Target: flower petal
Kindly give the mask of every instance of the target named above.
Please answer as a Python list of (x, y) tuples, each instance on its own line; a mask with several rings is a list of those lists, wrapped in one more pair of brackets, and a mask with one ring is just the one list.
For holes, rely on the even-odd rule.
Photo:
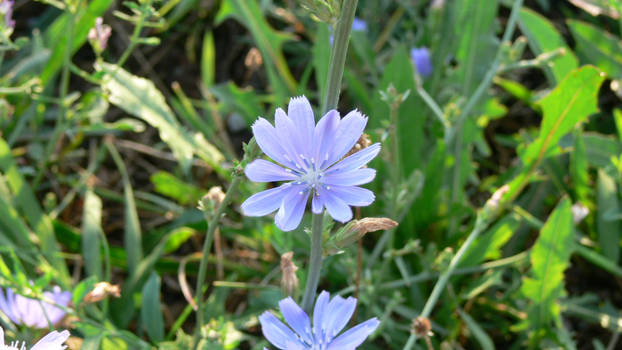
[(4, 291), (0, 288), (0, 309), (13, 323), (19, 324), (20, 320), (16, 314), (14, 310), (14, 298), (9, 298), (9, 293), (10, 289), (7, 289), (7, 293), (6, 298)]
[(378, 326), (379, 322), (377, 318), (372, 318), (350, 329), (342, 334), (331, 342), (327, 348), (327, 350), (353, 350), (358, 346), (363, 343), (368, 336), (373, 333)]
[(327, 325), (327, 329), (330, 335), (331, 339), (338, 335), (348, 322), (352, 316), (356, 307), (357, 299), (352, 297), (345, 299), (337, 295), (330, 303), (328, 308), (332, 311), (331, 312), (328, 317)]
[(309, 344), (313, 344), (313, 337), (311, 331), (311, 324), (308, 316), (294, 301), (290, 296), (289, 298), (284, 299), (279, 302), (279, 307), (284, 318), (288, 324), (303, 340)]
[(358, 110), (353, 110), (346, 115), (339, 123), (339, 127), (335, 135), (334, 141), (329, 152), (329, 157), (326, 163), (327, 166), (332, 165), (344, 156), (348, 152), (349, 152), (359, 139), (362, 134), (367, 122), (367, 118), (362, 115)]
[(327, 175), (332, 174), (339, 172), (344, 172), (354, 170), (359, 168), (366, 164), (370, 161), (377, 156), (381, 148), (380, 143), (376, 143), (355, 153), (349, 156), (335, 164), (328, 169), (325, 174)]
[(286, 183), (278, 187), (262, 191), (251, 196), (242, 203), (241, 208), (245, 216), (261, 216), (269, 214), (275, 211), (280, 207), (284, 197), (287, 193), (287, 190), (292, 186), (291, 183)]
[(312, 141), (315, 124), (315, 120), (313, 110), (307, 98), (303, 94), (303, 96), (291, 98), (288, 107), (288, 116), (293, 122), (296, 127), (302, 143), (306, 145), (312, 145)]
[(327, 162), (329, 157), (329, 151), (335, 141), (335, 136), (339, 126), (340, 120), (339, 112), (335, 110), (331, 110), (324, 115), (318, 122), (314, 130), (313, 143), (313, 153), (316, 161), (319, 165), (319, 169), (324, 169), (325, 166), (328, 166)]
[(280, 139), (277, 134), (276, 130), (266, 119), (259, 117), (255, 123), (251, 127), (256, 141), (262, 151), (268, 156), (279, 163), (288, 167), (295, 168), (295, 163), (287, 157), (287, 152), (279, 141)]
[(315, 193), (314, 193), (312, 197), (312, 212), (315, 214), (321, 214), (324, 206), (321, 197)]
[(333, 196), (338, 198), (342, 201), (348, 205), (353, 206), (366, 206), (371, 204), (375, 200), (375, 196), (373, 192), (367, 189), (359, 187), (353, 186), (330, 186), (330, 191)]
[(322, 179), (323, 183), (332, 185), (351, 186), (360, 185), (365, 184), (370, 182), (374, 179), (376, 174), (376, 170), (369, 168), (362, 168), (349, 171), (341, 172), (333, 172), (324, 176)]
[(304, 160), (312, 158), (311, 149), (311, 145), (303, 143), (299, 134), (297, 127), (281, 108), (277, 108), (275, 115), (275, 125), (279, 142), (283, 144), (283, 148), (287, 153), (287, 157), (295, 163), (293, 170), (304, 170), (308, 169), (308, 164)]
[(297, 177), (290, 169), (286, 169), (272, 162), (261, 159), (256, 159), (245, 167), (244, 171), (248, 179), (255, 182), (271, 182), (291, 180), (295, 180)]
[(322, 291), (316, 300), (314, 308), (313, 317), (313, 332), (317, 340), (318, 339), (323, 339), (323, 331), (322, 326), (328, 312), (327, 307), (329, 303), (330, 295), (327, 291)]
[(300, 343), (290, 342), (292, 341), (287, 341), (286, 348), (286, 350), (307, 350), (308, 348), (304, 345)]
[(62, 350), (66, 348), (66, 347), (63, 343), (69, 338), (70, 334), (68, 330), (65, 330), (61, 332), (55, 331), (49, 333), (37, 342), (30, 350)]
[(283, 350), (287, 349), (287, 342), (298, 343), (300, 342), (292, 330), (285, 325), (270, 312), (267, 311), (258, 317), (261, 324), (262, 332), (268, 341), (278, 348)]
[(291, 231), (298, 227), (304, 214), (306, 205), (310, 192), (305, 185), (295, 185), (286, 191), (288, 191), (282, 201), (278, 212), (275, 217), (275, 223), (282, 231)]
[(318, 190), (319, 194), (322, 198), (323, 203), (331, 217), (336, 220), (343, 223), (351, 220), (352, 216), (352, 211), (348, 204), (339, 198), (337, 194), (333, 192), (333, 186), (319, 186)]
[[(44, 292), (43, 295), (46, 299), (48, 299), (55, 302), (54, 303), (60, 306), (67, 307), (69, 303), (72, 299), (72, 293), (67, 291), (63, 292), (58, 286), (55, 286), (52, 292)], [(54, 305), (44, 302), (42, 304), (45, 311), (45, 315), (41, 318), (45, 319), (46, 314), (52, 324), (56, 324), (64, 318), (66, 314), (64, 310)], [(45, 326), (47, 328), (47, 321)]]

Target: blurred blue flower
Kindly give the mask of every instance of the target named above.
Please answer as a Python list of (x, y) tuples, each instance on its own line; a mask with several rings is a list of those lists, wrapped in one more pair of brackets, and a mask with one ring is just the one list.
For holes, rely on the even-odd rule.
[[(16, 324), (21, 324), (29, 327), (40, 328), (49, 328), (48, 319), (51, 324), (56, 324), (67, 314), (60, 308), (47, 302), (29, 298), (23, 296), (15, 293), (11, 289), (7, 288), (6, 293), (0, 289), (0, 310)], [(66, 308), (72, 298), (71, 292), (64, 292), (56, 285), (52, 291), (42, 292), (45, 299), (51, 301), (55, 304)]]
[[(55, 331), (50, 332), (36, 343), (30, 350), (63, 350), (67, 348), (67, 346), (63, 344), (68, 338), (70, 334), (67, 330), (61, 332)], [(0, 326), (0, 349), (5, 350), (26, 350), (26, 345), (18, 341), (14, 341), (7, 345), (4, 342), (4, 330)]]
[(4, 15), (4, 23), (6, 27), (13, 28), (15, 27), (15, 22), (12, 18), (14, 2), (13, 0), (0, 0), (0, 14)]
[(265, 119), (260, 117), (252, 126), (253, 133), (258, 144), (264, 153), (279, 164), (261, 159), (255, 160), (246, 166), (245, 174), (253, 182), (264, 182), (290, 181), (280, 186), (260, 192), (247, 199), (241, 206), (245, 216), (263, 216), (278, 210), (275, 219), (276, 226), (285, 231), (290, 231), (296, 228), (302, 219), (309, 196), (312, 195), (312, 211), (317, 214), (322, 213), (324, 207), (335, 220), (347, 223), (352, 217), (351, 206), (367, 206), (375, 200), (374, 192), (357, 186), (371, 182), (377, 172), (373, 169), (362, 167), (374, 158), (380, 151), (380, 144), (376, 143), (344, 158), (358, 141), (367, 123), (367, 118), (355, 109), (341, 119), (338, 111), (332, 110), (326, 113), (315, 126), (312, 107), (305, 96), (290, 99), (287, 115), (280, 107), (275, 112), (275, 128)]
[(429, 50), (425, 46), (420, 48), (413, 48), (411, 51), (411, 58), (414, 63), (418, 73), (423, 77), (427, 77), (431, 75), (432, 71), (432, 66), (430, 54)]
[[(367, 22), (359, 18), (355, 17), (353, 20), (352, 29), (353, 32), (360, 31), (367, 31)], [(334, 40), (334, 36), (332, 31), (332, 27), (329, 27), (330, 33), (329, 41), (332, 47), (332, 45)]]
[(352, 31), (367, 31), (367, 22), (359, 18), (355, 17), (353, 20), (352, 29)]
[(309, 316), (289, 297), (279, 302), (279, 307), (283, 316), (289, 327), (284, 324), (271, 313), (266, 311), (259, 318), (262, 327), (262, 331), (267, 340), (279, 349), (286, 350), (354, 350), (377, 328), (380, 322), (374, 317), (338, 335), (348, 322), (354, 312), (357, 300), (352, 297), (344, 298), (337, 296), (329, 301), (330, 295), (327, 291), (322, 291), (316, 301), (313, 314), (313, 327), (311, 327)]

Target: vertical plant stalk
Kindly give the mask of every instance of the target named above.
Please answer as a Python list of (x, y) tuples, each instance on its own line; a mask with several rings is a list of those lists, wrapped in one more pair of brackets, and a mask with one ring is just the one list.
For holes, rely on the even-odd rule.
[(309, 262), (309, 270), (302, 302), (302, 307), (307, 314), (311, 314), (314, 299), (315, 299), (316, 292), (320, 277), (322, 262), (322, 244), (323, 222), (324, 213), (319, 214), (313, 214), (312, 223), (311, 252)]
[[(450, 206), (453, 206), (457, 201), (459, 181), (461, 166), (460, 158), (462, 149), (462, 127), (466, 119), (477, 104), (484, 93), (490, 86), (500, 67), (504, 52), (504, 45), (510, 42), (515, 30), (520, 8), (521, 8), (524, 0), (516, 0), (513, 5), (506, 29), (501, 41), (494, 60), (490, 68), (487, 72), (484, 78), (464, 107), (453, 126), (449, 128), (449, 132), (445, 132), (445, 142), (448, 146), (452, 140), (455, 142), (454, 153), (454, 165), (452, 177), (452, 186)], [(454, 234), (457, 224), (456, 218), (452, 217), (449, 226), (448, 234)]]
[(344, 0), (342, 6), (341, 14), (338, 21), (335, 33), (333, 48), (331, 53), (327, 83), (327, 88), (322, 103), (322, 112), (325, 113), (332, 109), (337, 108), (341, 87), (342, 80), (348, 48), (350, 34), (358, 2), (358, 0)]
[(75, 7), (67, 5), (68, 15), (66, 45), (64, 55), (59, 88), (59, 101), (60, 107), (58, 116), (52, 136), (45, 150), (45, 154), (39, 169), (32, 183), (32, 187), (35, 191), (41, 181), (50, 158), (62, 133), (64, 132), (66, 116), (68, 108), (65, 101), (69, 90), (69, 71), (71, 64), (72, 51), (77, 9), (82, 5), (80, 0)]
[(144, 25), (146, 15), (145, 13), (147, 8), (151, 5), (151, 1), (146, 1), (148, 2), (143, 3), (141, 7), (141, 13), (133, 32), (128, 46), (124, 52), (123, 52), (121, 57), (116, 64), (118, 67), (122, 67), (133, 51), (138, 44), (138, 40), (140, 37), (141, 32)]
[[(321, 109), (323, 114), (332, 109), (336, 109), (340, 94), (343, 75), (348, 48), (350, 34), (358, 2), (358, 0), (344, 0), (340, 16), (337, 23), (333, 47), (330, 59), (326, 93), (322, 101)], [(312, 225), (311, 250), (310, 255), (308, 275), (302, 302), (302, 307), (309, 315), (315, 298), (317, 288), (319, 281), (322, 264), (322, 252), (323, 214), (313, 214)]]
[[(420, 316), (427, 318), (436, 304), (443, 290), (465, 253), (483, 230), (485, 230), (493, 215), (484, 215), (480, 212), (476, 220), (475, 226), (456, 254), (452, 259), (448, 268), (441, 276), (435, 285), (425, 304)], [(487, 73), (484, 79), (470, 99), (462, 112), (458, 118), (456, 126), (460, 127), (485, 90), (488, 88), (500, 65), (503, 53), (503, 45), (510, 41), (514, 31), (520, 8), (521, 8), (524, 0), (516, 0), (512, 8), (508, 23), (494, 61), (490, 69)], [(409, 338), (403, 350), (410, 350), (415, 344), (417, 339), (417, 335), (413, 333)], [(451, 140), (455, 134), (455, 128), (451, 128), (447, 139)], [(456, 161), (456, 167), (460, 166)], [(499, 213), (500, 209), (495, 212)]]
[[(197, 322), (193, 338), (193, 342), (192, 349), (196, 350), (198, 346), (200, 339), (201, 328), (204, 322), (203, 315), (203, 286), (205, 282), (208, 264), (208, 258), (213, 240), (215, 231), (224, 212), (230, 201), (232, 196), (237, 190), (242, 178), (243, 171), (238, 169), (234, 174), (232, 181), (227, 191), (223, 200), (219, 205), (215, 213), (211, 217), (208, 213), (204, 213), (208, 222), (208, 226), (199, 267), (199, 272), (195, 288), (197, 308)], [(241, 163), (240, 167), (246, 163), (257, 152), (257, 143), (253, 137), (248, 143), (247, 150)]]

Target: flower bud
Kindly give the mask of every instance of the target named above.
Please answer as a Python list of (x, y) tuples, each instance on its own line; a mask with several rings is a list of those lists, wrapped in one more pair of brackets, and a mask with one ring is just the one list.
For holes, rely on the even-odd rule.
[(351, 221), (342, 228), (335, 234), (328, 239), (325, 246), (326, 254), (329, 255), (337, 254), (349, 245), (350, 245), (362, 238), (366, 233), (390, 229), (396, 227), (398, 223), (388, 218), (381, 218), (371, 217)]
[(420, 76), (425, 77), (423, 78), (430, 76), (432, 73), (432, 66), (430, 54), (429, 50), (425, 46), (420, 48), (413, 48), (411, 51), (411, 58), (415, 65), (415, 67)]
[(433, 335), (432, 330), (431, 324), (428, 318), (422, 317), (417, 317), (417, 318), (413, 320), (412, 330), (414, 334), (421, 338), (428, 337)]
[(95, 26), (89, 30), (88, 37), (90, 43), (94, 50), (99, 54), (107, 48), (108, 40), (111, 34), (111, 28), (109, 25), (103, 24), (103, 18), (97, 17), (95, 22)]
[(94, 287), (85, 297), (83, 301), (86, 304), (98, 302), (105, 299), (106, 297), (111, 296), (116, 297), (120, 297), (120, 289), (119, 285), (113, 285), (107, 282), (98, 282)]
[(298, 267), (294, 264), (293, 259), (293, 252), (287, 252), (283, 254), (282, 253), (280, 265), (282, 274), (281, 286), (284, 295), (289, 296), (294, 296), (298, 293), (299, 283), (296, 273)]

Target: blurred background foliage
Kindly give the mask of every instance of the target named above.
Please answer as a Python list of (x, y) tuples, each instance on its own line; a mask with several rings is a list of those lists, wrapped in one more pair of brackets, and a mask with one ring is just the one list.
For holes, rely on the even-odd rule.
[[(432, 313), (434, 349), (517, 348), (616, 349), (622, 323), (622, 269), (620, 263), (622, 151), (622, 4), (615, 0), (532, 0), (517, 4), (511, 0), (360, 0), (357, 15), (368, 26), (352, 33), (339, 107), (342, 112), (357, 108), (370, 117), (367, 132), (371, 140), (384, 142), (383, 153), (370, 165), (380, 172), (370, 187), (377, 195), (376, 203), (357, 212), (358, 217), (385, 216), (400, 222), (398, 229), (368, 234), (359, 242), (326, 259), (320, 289), (359, 297), (356, 319), (381, 318), (381, 327), (361, 349), (402, 348), (438, 277), (472, 229), (482, 230), (460, 263)], [(63, 326), (73, 330), (72, 349), (188, 349), (195, 318), (188, 296), (192, 296), (206, 223), (196, 203), (214, 185), (227, 189), (254, 120), (261, 115), (271, 120), (276, 107), (286, 105), (290, 97), (304, 94), (318, 106), (326, 85), (332, 28), (292, 0), (172, 0), (168, 1), (54, 0), (15, 0), (13, 29), (4, 22), (0, 60), (0, 286), (34, 297), (55, 284), (73, 292), (73, 304)], [(210, 261), (203, 332), (205, 349), (260, 349), (268, 345), (261, 335), (256, 316), (281, 300), (279, 256), (291, 250), (303, 285), (310, 239), (304, 229), (310, 218), (295, 232), (282, 233), (269, 218), (242, 217), (238, 204), (265, 185), (243, 182), (220, 224)], [(121, 285), (121, 296), (91, 303), (83, 299), (99, 280)], [(433, 69), (428, 77), (420, 76), (410, 57), (411, 48), (428, 47)], [(88, 37), (99, 16), (112, 31), (105, 45)], [(14, 334), (31, 333), (1, 317), (0, 323)]]

